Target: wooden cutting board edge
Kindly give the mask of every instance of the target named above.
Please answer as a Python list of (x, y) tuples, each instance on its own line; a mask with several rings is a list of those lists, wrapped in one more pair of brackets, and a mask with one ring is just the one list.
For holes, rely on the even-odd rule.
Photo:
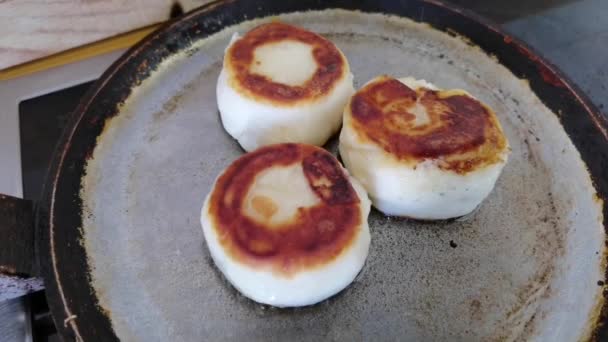
[(1, 70), (0, 71), (0, 81), (3, 81), (20, 77), (52, 68), (71, 63), (132, 46), (159, 27), (162, 24), (155, 24), (112, 37), (54, 54), (46, 57), (21, 64)]

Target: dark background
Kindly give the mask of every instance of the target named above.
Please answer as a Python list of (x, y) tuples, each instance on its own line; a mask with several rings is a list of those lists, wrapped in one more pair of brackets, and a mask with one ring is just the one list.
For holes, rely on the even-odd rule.
[(445, 1), (471, 10), (502, 25), (505, 30), (532, 46), (544, 57), (557, 66), (586, 93), (604, 114), (608, 114), (608, 0), (449, 0)]

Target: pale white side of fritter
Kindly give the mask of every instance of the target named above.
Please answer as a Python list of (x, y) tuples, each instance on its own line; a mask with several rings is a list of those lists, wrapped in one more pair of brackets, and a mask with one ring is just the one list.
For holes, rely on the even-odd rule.
[[(343, 163), (352, 175), (359, 180), (367, 191), (374, 206), (386, 215), (407, 217), (425, 220), (447, 219), (465, 215), (473, 211), (491, 192), (508, 158), (508, 146), (501, 156), (502, 161), (462, 174), (447, 170), (440, 169), (436, 160), (426, 160), (415, 166), (399, 162), (395, 157), (385, 151), (379, 146), (367, 141), (362, 140), (352, 126), (349, 105), (344, 110), (343, 126), (340, 136), (339, 150)], [(438, 89), (427, 81), (410, 78), (402, 78), (398, 80), (414, 90), (421, 86), (433, 89)]]
[[(207, 245), (214, 262), (230, 283), (243, 295), (257, 302), (278, 307), (295, 307), (315, 304), (336, 294), (348, 286), (361, 270), (367, 257), (370, 244), (370, 234), (367, 220), (371, 205), (366, 192), (356, 179), (348, 177), (360, 200), (361, 225), (357, 227), (357, 233), (350, 245), (337, 257), (329, 263), (307, 270), (302, 270), (289, 277), (273, 273), (271, 269), (256, 268), (235, 260), (229, 255), (221, 245), (213, 221), (208, 214), (210, 195), (205, 200), (201, 216), (201, 223)], [(267, 179), (253, 184), (251, 188), (258, 194), (265, 196), (272, 196), (274, 202), (286, 206), (277, 211), (292, 212), (294, 205), (309, 201), (310, 196), (316, 196), (309, 187), (305, 189), (302, 185), (308, 185), (300, 165), (299, 169), (279, 168), (268, 175), (275, 180), (267, 183)], [(251, 198), (253, 194), (248, 194), (247, 198)]]
[[(349, 98), (354, 93), (353, 76), (348, 68), (346, 76), (340, 79), (328, 93), (314, 100), (309, 100), (289, 106), (274, 104), (272, 102), (254, 99), (232, 87), (229, 82), (231, 70), (227, 70), (225, 63), (217, 83), (217, 100), (223, 126), (230, 135), (235, 138), (246, 151), (251, 151), (259, 147), (277, 143), (289, 142), (304, 143), (321, 146), (340, 129), (343, 109)], [(316, 69), (316, 65), (311, 53), (299, 44), (269, 44), (256, 56), (261, 62), (254, 71), (270, 78), (279, 83), (294, 85), (309, 78)], [(240, 38), (235, 34), (230, 44)]]

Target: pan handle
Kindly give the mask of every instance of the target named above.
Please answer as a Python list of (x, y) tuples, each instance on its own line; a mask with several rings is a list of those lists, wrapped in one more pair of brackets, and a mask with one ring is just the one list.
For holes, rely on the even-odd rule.
[(20, 296), (43, 288), (42, 281), (38, 276), (38, 265), (36, 261), (34, 244), (35, 238), (33, 202), (11, 196), (0, 194), (0, 301)]

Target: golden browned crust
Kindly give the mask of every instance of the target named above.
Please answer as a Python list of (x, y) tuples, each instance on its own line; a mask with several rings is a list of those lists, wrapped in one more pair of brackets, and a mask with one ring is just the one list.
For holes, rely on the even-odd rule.
[[(377, 144), (387, 152), (401, 161), (408, 162), (414, 165), (424, 159), (436, 159), (441, 168), (463, 174), (501, 161), (508, 144), (497, 119), (491, 109), (462, 91), (437, 91), (422, 87), (414, 90), (394, 78), (383, 76), (366, 85), (353, 96), (349, 105), (352, 118), (352, 124), (359, 137)], [(416, 125), (415, 111), (427, 111), (428, 121)]]
[[(233, 76), (231, 84), (251, 97), (259, 101), (266, 101), (281, 105), (287, 105), (306, 100), (310, 101), (327, 94), (343, 76), (347, 67), (347, 63), (344, 57), (332, 42), (312, 32), (280, 22), (274, 22), (256, 27), (230, 46), (225, 55), (225, 66), (231, 71)], [(253, 62), (255, 49), (265, 44), (278, 42), (288, 40), (304, 43), (313, 47), (313, 56), (317, 64), (317, 69), (311, 78), (302, 85), (292, 86), (275, 82), (264, 76), (250, 72), (250, 67)]]
[[(331, 262), (354, 241), (361, 222), (359, 199), (348, 178), (335, 158), (325, 150), (310, 145), (298, 144), (280, 144), (268, 146), (247, 154), (236, 160), (218, 179), (210, 198), (208, 212), (221, 245), (228, 255), (235, 261), (254, 266), (270, 266), (273, 272), (285, 276), (292, 275), (302, 270), (314, 268)], [(300, 208), (291, 221), (271, 226), (255, 221), (243, 213), (245, 198), (257, 175), (268, 168), (292, 165), (300, 162), (311, 189), (319, 196), (320, 204), (306, 208)], [(277, 204), (262, 196), (252, 199), (252, 205), (265, 216), (273, 216)]]

